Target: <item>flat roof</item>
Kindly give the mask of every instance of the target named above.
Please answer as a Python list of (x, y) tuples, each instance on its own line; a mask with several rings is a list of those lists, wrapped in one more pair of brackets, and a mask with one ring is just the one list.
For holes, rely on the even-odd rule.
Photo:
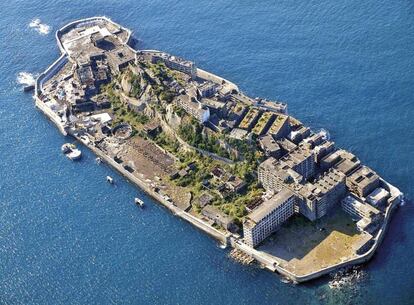
[(260, 222), (263, 218), (270, 214), (270, 213), (284, 204), (290, 197), (294, 196), (293, 192), (287, 189), (282, 189), (281, 191), (269, 199), (270, 200), (265, 201), (255, 209), (248, 215), (248, 218), (256, 223)]

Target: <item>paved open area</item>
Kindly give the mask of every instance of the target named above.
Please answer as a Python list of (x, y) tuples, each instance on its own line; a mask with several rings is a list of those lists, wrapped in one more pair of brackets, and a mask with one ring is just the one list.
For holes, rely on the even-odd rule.
[(370, 235), (358, 231), (350, 216), (339, 210), (333, 214), (314, 222), (308, 220), (302, 216), (296, 216), (292, 218), (274, 234), (257, 249), (270, 254), (282, 260), (282, 266), (298, 275), (302, 275), (349, 259), (355, 256), (355, 249), (369, 239)]

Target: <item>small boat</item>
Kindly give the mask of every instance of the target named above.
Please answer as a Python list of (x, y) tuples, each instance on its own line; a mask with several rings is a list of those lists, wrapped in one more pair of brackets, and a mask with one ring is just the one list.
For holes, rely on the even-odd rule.
[(98, 156), (95, 160), (96, 163), (99, 164), (102, 162), (101, 158), (99, 157)]
[(68, 143), (66, 143), (62, 145), (61, 148), (62, 153), (66, 154), (67, 153), (70, 151), (70, 145), (72, 144)]
[(144, 202), (139, 198), (135, 198), (134, 200), (135, 204), (140, 205), (138, 206), (143, 207), (144, 206)]
[(81, 151), (78, 149), (77, 149), (75, 145), (70, 143), (66, 143), (62, 145), (61, 149), (62, 153), (66, 155), (70, 160), (77, 160), (81, 158)]
[(69, 159), (72, 160), (77, 160), (81, 158), (81, 151), (78, 149), (73, 149), (72, 151), (66, 154)]
[(113, 184), (114, 182), (113, 178), (111, 176), (107, 176), (106, 179), (108, 183)]

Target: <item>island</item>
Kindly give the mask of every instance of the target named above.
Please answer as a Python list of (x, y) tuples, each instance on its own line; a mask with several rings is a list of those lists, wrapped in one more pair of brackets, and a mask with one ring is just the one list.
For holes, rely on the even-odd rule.
[(92, 17), (68, 23), (55, 33), (61, 56), (37, 78), (35, 89), (35, 104), (57, 127), (63, 135), (73, 137), (96, 154), (98, 158), (112, 167), (179, 217), (189, 222), (227, 246), (232, 247), (231, 255), (243, 264), (254, 262), (296, 283), (310, 280), (342, 268), (366, 262), (372, 257), (384, 237), (392, 212), (403, 200), (403, 194), (363, 163), (351, 152), (338, 148), (325, 131), (315, 132), (289, 114), (285, 103), (247, 96), (232, 82), (197, 67), (194, 62), (161, 51), (134, 49), (132, 32), (106, 17)]

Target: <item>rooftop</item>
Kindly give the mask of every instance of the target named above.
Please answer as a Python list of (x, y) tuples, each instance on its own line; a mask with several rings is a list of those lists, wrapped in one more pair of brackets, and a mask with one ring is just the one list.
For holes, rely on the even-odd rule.
[(293, 196), (294, 196), (294, 193), (287, 189), (282, 189), (281, 191), (269, 199), (270, 200), (265, 201), (250, 213), (247, 217), (249, 219), (256, 223), (258, 223), (259, 222), (273, 211), (283, 205), (287, 200)]
[(352, 174), (348, 179), (348, 181), (361, 187), (364, 187), (374, 182), (379, 179), (379, 176), (371, 169), (366, 166), (362, 166)]

